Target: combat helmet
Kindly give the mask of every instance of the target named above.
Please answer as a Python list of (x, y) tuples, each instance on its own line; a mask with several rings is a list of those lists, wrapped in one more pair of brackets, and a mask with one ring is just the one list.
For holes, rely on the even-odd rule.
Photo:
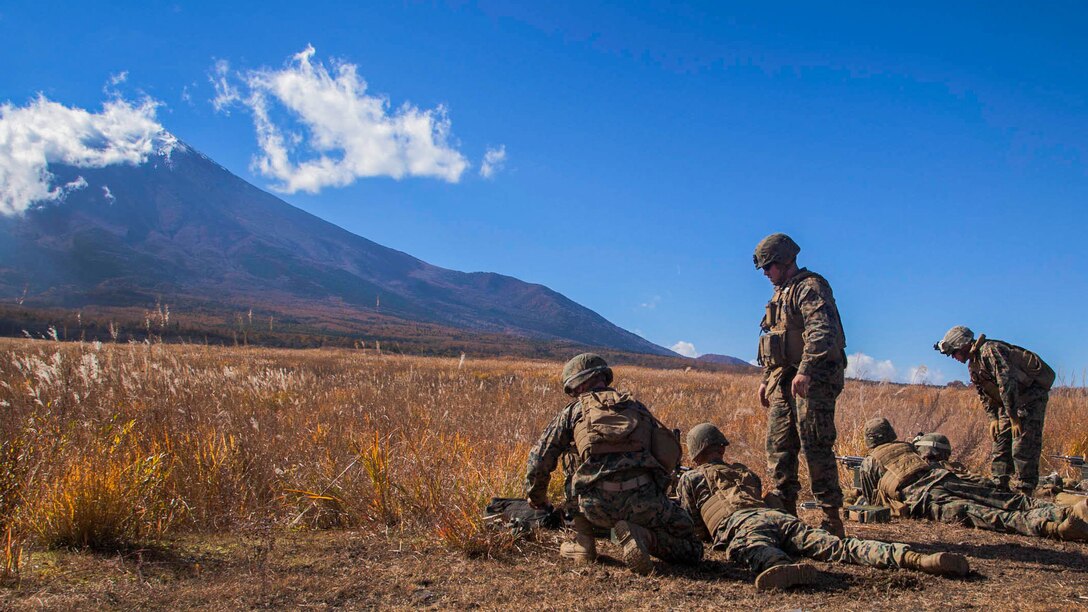
[(603, 358), (594, 353), (582, 353), (569, 360), (565, 365), (562, 372), (563, 389), (569, 396), (580, 385), (599, 373), (603, 374), (605, 378), (604, 385), (610, 385), (613, 379), (613, 373)]
[(689, 455), (693, 459), (706, 449), (716, 445), (728, 446), (729, 442), (722, 432), (714, 425), (710, 422), (698, 424), (690, 429), (687, 435), (687, 442)]
[(895, 441), (898, 437), (890, 421), (883, 417), (878, 417), (869, 420), (865, 423), (864, 432), (865, 441), (867, 448), (872, 449), (883, 444)]
[(928, 433), (915, 438), (913, 443), (923, 458), (944, 461), (950, 457), (951, 453), (951, 446), (947, 437), (939, 433)]
[(975, 338), (973, 331), (965, 326), (960, 325), (950, 328), (941, 341), (934, 344), (934, 349), (946, 355), (950, 356), (958, 350), (972, 344)]
[(795, 261), (800, 249), (794, 240), (784, 233), (774, 233), (761, 240), (756, 247), (753, 256), (755, 267), (759, 269), (773, 263), (788, 264)]

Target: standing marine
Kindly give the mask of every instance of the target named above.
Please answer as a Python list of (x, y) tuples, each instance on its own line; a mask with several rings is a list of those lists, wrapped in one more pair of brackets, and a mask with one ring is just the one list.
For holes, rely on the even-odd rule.
[(1021, 347), (997, 340), (988, 339), (983, 333), (976, 339), (972, 330), (964, 326), (954, 326), (933, 348), (968, 365), (969, 375), (990, 420), (989, 431), (992, 441), (991, 474), (995, 484), (1007, 488), (1015, 470), (1020, 492), (1030, 496), (1038, 485), (1044, 421), (1049, 391), (1055, 380), (1055, 373), (1038, 355)]
[(912, 444), (898, 440), (894, 428), (886, 418), (880, 417), (865, 422), (864, 437), (869, 453), (861, 467), (862, 493), (872, 502), (889, 507), (896, 516), (931, 520), (995, 531), (1066, 540), (1088, 541), (1088, 499), (1071, 507), (1066, 507), (1042, 502), (997, 486), (991, 482), (963, 480), (954, 474), (923, 459)]
[(594, 527), (610, 529), (613, 542), (621, 546), (625, 564), (635, 573), (646, 575), (653, 571), (651, 556), (670, 562), (694, 564), (702, 559), (702, 545), (696, 536), (691, 516), (665, 494), (671, 473), (679, 463), (682, 451), (676, 435), (657, 420), (644, 405), (627, 393), (612, 389), (613, 373), (603, 358), (590, 352), (574, 356), (565, 366), (562, 374), (564, 392), (574, 399), (550, 423), (529, 455), (525, 485), (528, 503), (535, 508), (547, 506), (550, 477), (563, 454), (574, 451), (576, 465), (570, 477), (570, 492), (576, 499), (573, 522), (574, 540), (561, 545), (560, 556), (580, 562), (593, 562), (597, 557)]
[(680, 503), (695, 519), (697, 532), (717, 549), (723, 549), (731, 562), (745, 565), (756, 574), (756, 588), (761, 591), (814, 583), (819, 575), (814, 565), (794, 563), (790, 555), (803, 556), (819, 560), (884, 568), (903, 568), (947, 576), (965, 576), (969, 570), (967, 558), (953, 553), (922, 554), (911, 551), (906, 544), (837, 537), (823, 530), (809, 527), (794, 516), (769, 507), (763, 502), (761, 480), (743, 464), (724, 462), (724, 451), (729, 442), (718, 428), (709, 422), (692, 427), (687, 436), (688, 448), (694, 467), (682, 476), (678, 486)]
[(799, 451), (804, 450), (809, 470), (812, 491), (824, 514), (820, 527), (840, 537), (845, 535), (839, 512), (843, 499), (833, 447), (836, 440), (835, 403), (843, 388), (846, 363), (846, 341), (839, 313), (828, 281), (818, 274), (797, 266), (796, 258), (801, 248), (786, 234), (777, 233), (766, 237), (756, 247), (753, 258), (755, 264), (774, 285), (774, 292), (762, 320), (758, 356), (763, 372), (757, 396), (764, 407), (768, 407), (767, 463), (774, 485), (773, 495), (779, 498), (788, 513), (795, 515), (800, 484), (798, 477)]

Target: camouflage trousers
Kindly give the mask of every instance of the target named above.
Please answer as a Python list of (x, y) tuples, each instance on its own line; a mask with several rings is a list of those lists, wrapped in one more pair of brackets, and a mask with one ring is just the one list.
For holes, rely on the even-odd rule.
[(775, 510), (762, 508), (737, 512), (721, 524), (715, 536), (716, 546), (725, 546), (727, 557), (731, 562), (743, 564), (756, 573), (776, 565), (792, 562), (791, 555), (807, 557), (823, 561), (887, 568), (899, 567), (908, 548), (905, 544), (837, 537), (823, 530), (809, 527), (794, 516)]
[(1007, 487), (1014, 472), (1018, 478), (1020, 490), (1030, 493), (1037, 487), (1039, 479), (1039, 464), (1042, 447), (1042, 439), (1046, 408), (1049, 394), (1047, 390), (1036, 387), (1031, 387), (1020, 394), (1020, 405), (1012, 409), (1018, 412), (1023, 412), (1028, 415), (1022, 418), (1022, 435), (1014, 438), (1012, 434), (1011, 423), (1006, 414), (1000, 417), (1000, 429), (996, 438), (992, 441), (991, 472), (994, 482), (1000, 486)]
[(779, 374), (777, 380), (773, 375), (766, 393), (770, 402), (766, 448), (768, 468), (774, 483), (774, 490), (788, 505), (796, 504), (800, 487), (798, 476), (799, 453), (803, 448), (808, 466), (813, 494), (822, 506), (838, 508), (844, 502), (833, 448), (837, 435), (834, 418), (836, 401), (843, 388), (843, 372), (840, 367), (830, 372), (819, 370), (812, 372), (807, 398), (794, 397), (790, 390), (793, 374)]
[(610, 529), (619, 521), (625, 521), (639, 525), (650, 531), (654, 537), (650, 547), (650, 554), (660, 559), (673, 563), (696, 564), (702, 559), (703, 547), (695, 532), (694, 522), (689, 513), (667, 497), (654, 482), (629, 491), (609, 492), (594, 487), (578, 496), (579, 511), (595, 526)]
[(955, 478), (947, 478), (941, 481), (938, 485), (946, 492), (957, 498), (997, 509), (1009, 511), (1025, 511), (1054, 505), (1039, 500), (1019, 492), (1009, 490), (996, 485), (988, 479), (978, 478), (966, 478), (959, 476)]
[[(1046, 523), (1059, 523), (1067, 517), (1069, 509), (1064, 507), (1029, 499), (1013, 494), (1007, 496), (996, 490), (995, 485), (983, 483), (969, 483), (958, 479), (938, 483), (920, 496), (923, 503), (911, 505), (924, 517), (947, 523), (963, 525), (987, 530), (1033, 536), (1047, 536)], [(909, 486), (903, 490), (905, 496), (911, 495)]]

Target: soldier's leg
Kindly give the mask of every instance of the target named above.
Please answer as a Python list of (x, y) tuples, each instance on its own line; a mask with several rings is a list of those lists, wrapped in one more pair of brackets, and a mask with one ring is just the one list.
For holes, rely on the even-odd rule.
[(800, 486), (798, 478), (798, 456), (801, 446), (798, 430), (796, 406), (788, 389), (792, 377), (783, 377), (784, 379), (767, 391), (770, 404), (768, 415), (768, 430), (766, 446), (768, 471), (771, 475), (774, 487), (773, 492), (779, 496), (788, 507), (795, 510)]
[(991, 474), (994, 484), (1003, 488), (1008, 488), (1010, 479), (1014, 468), (1012, 449), (1012, 441), (1011, 424), (1007, 416), (1001, 416), (1000, 421), (1000, 427), (998, 435), (992, 439), (991, 464)]
[(843, 496), (839, 480), (838, 466), (833, 449), (837, 436), (834, 418), (836, 400), (842, 388), (816, 373), (812, 378), (807, 398), (797, 398), (798, 415), (801, 443), (809, 469), (813, 495), (824, 508), (838, 508), (842, 506)]
[(1039, 462), (1042, 449), (1042, 440), (1048, 392), (1032, 390), (1026, 393), (1023, 407), (1028, 416), (1022, 420), (1022, 435), (1012, 441), (1012, 454), (1019, 483), (1018, 487), (1024, 493), (1030, 495), (1038, 485), (1039, 475)]
[(984, 480), (947, 479), (941, 482), (941, 487), (955, 497), (1002, 510), (1016, 511), (1029, 510), (1046, 504), (1020, 493), (999, 487), (992, 482)]
[(612, 528), (615, 522), (624, 518), (624, 500), (620, 493), (612, 493), (597, 489), (591, 489), (578, 496), (578, 507), (584, 517), (594, 526), (606, 529)]
[(1026, 511), (1009, 511), (1001, 510), (955, 497), (935, 487), (931, 492), (929, 508), (931, 517), (942, 522), (957, 524), (988, 530), (1034, 536), (1047, 536), (1054, 524), (1063, 521), (1068, 514), (1068, 510), (1057, 506), (1049, 506)]
[(823, 530), (811, 528), (792, 516), (780, 515), (775, 518), (785, 536), (784, 548), (787, 552), (823, 561), (834, 562), (883, 568), (899, 567), (908, 548), (905, 544), (891, 543), (853, 538), (839, 538)]
[(625, 508), (625, 520), (645, 527), (654, 536), (649, 544), (649, 551), (652, 556), (672, 563), (695, 564), (702, 560), (703, 550), (702, 543), (696, 534), (694, 522), (690, 514), (669, 498), (653, 484), (648, 484), (634, 491), (628, 498)]
[(757, 575), (774, 566), (792, 563), (789, 555), (781, 548), (782, 534), (777, 523), (766, 518), (771, 511), (760, 509), (741, 521), (727, 547), (726, 551), (727, 559), (731, 562), (745, 566)]

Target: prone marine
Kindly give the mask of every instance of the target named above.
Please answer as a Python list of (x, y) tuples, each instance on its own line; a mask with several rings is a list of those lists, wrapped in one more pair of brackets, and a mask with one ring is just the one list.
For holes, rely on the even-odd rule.
[(688, 452), (694, 467), (682, 476), (678, 488), (680, 503), (695, 519), (698, 533), (716, 549), (724, 549), (730, 562), (744, 565), (757, 574), (755, 581), (757, 590), (782, 589), (815, 582), (819, 574), (814, 565), (794, 563), (790, 554), (826, 561), (885, 568), (904, 568), (945, 576), (965, 576), (969, 570), (968, 560), (962, 555), (951, 553), (920, 554), (913, 551), (906, 544), (838, 537), (824, 530), (810, 527), (791, 514), (769, 507), (763, 498), (761, 480), (745, 464), (724, 462), (724, 452), (729, 442), (719, 429), (711, 423), (701, 423), (687, 433)]
[(921, 457), (910, 443), (899, 441), (892, 425), (886, 418), (880, 417), (866, 421), (864, 434), (869, 453), (860, 469), (863, 495), (871, 501), (891, 508), (893, 513), (902, 517), (934, 520), (995, 531), (1065, 540), (1088, 541), (1088, 499), (1071, 507), (1065, 507), (1032, 500), (1025, 495), (1009, 491), (990, 482), (980, 482), (964, 480), (944, 468), (935, 466)]

